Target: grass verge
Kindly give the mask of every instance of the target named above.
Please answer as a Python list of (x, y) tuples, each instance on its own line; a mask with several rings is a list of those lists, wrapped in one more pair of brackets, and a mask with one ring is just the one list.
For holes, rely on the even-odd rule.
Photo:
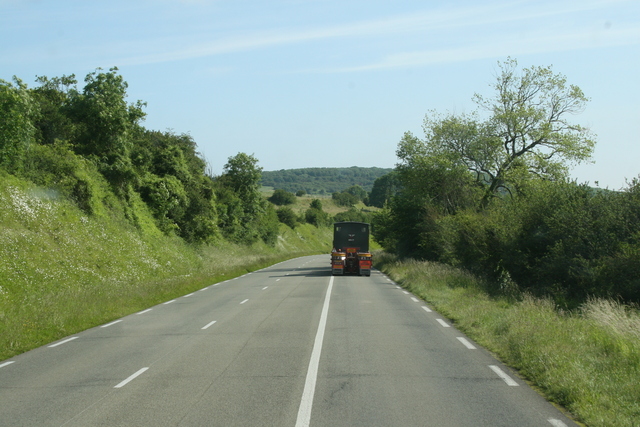
[(374, 258), (377, 267), (402, 286), (425, 300), (442, 314), (450, 318), (458, 328), (480, 344), (497, 355), (503, 362), (513, 367), (548, 399), (567, 409), (576, 420), (590, 426), (640, 426), (640, 316), (637, 310), (609, 300), (590, 300), (576, 311), (566, 312), (558, 310), (551, 301), (513, 293), (507, 297), (490, 297), (479, 280), (466, 272), (441, 264), (408, 260), (403, 262), (388, 254), (378, 253)]
[(0, 181), (0, 361), (69, 335), (194, 291), (213, 283), (270, 265), (282, 260), (313, 253), (330, 253), (331, 228), (319, 228), (306, 224), (297, 226), (295, 230), (281, 224), (278, 241), (274, 248), (260, 243), (249, 247), (221, 241), (214, 245), (196, 247), (185, 244), (183, 240), (156, 232), (143, 232), (117, 215), (87, 216), (72, 203), (15, 178), (5, 176)]

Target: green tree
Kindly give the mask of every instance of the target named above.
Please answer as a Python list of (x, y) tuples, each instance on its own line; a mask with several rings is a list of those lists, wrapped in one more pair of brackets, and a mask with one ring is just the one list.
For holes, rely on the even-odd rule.
[(38, 114), (37, 106), (24, 83), (15, 76), (13, 84), (0, 79), (0, 168), (11, 171), (18, 171), (22, 168), (29, 146), (35, 142), (36, 129), (32, 122)]
[(104, 73), (99, 69), (86, 75), (84, 90), (72, 99), (70, 107), (70, 114), (76, 122), (77, 135), (74, 142), (77, 152), (94, 159), (109, 182), (121, 191), (129, 183), (135, 178), (132, 168), (130, 154), (133, 133), (146, 114), (142, 111), (144, 104), (140, 101), (134, 104), (126, 104), (126, 92), (128, 85), (115, 67)]
[(272, 195), (268, 200), (272, 203), (279, 206), (290, 205), (296, 203), (296, 196), (292, 193), (282, 189), (276, 189)]
[(381, 208), (396, 194), (397, 194), (400, 188), (400, 184), (396, 172), (394, 171), (375, 179), (372, 189), (369, 195), (369, 205)]
[(510, 192), (523, 187), (530, 178), (540, 178), (558, 180), (567, 176), (569, 165), (589, 160), (595, 143), (588, 129), (569, 121), (568, 116), (582, 112), (588, 100), (578, 86), (568, 85), (565, 76), (553, 73), (551, 67), (530, 67), (519, 71), (516, 59), (510, 59), (499, 64), (500, 73), (494, 86), (495, 95), (488, 98), (476, 94), (473, 99), (479, 107), (491, 114), (486, 121), (479, 121), (477, 113), (457, 115), (449, 114), (442, 116), (434, 113), (424, 119), (423, 128), (425, 132), (424, 155), (446, 159), (453, 164), (462, 165), (474, 173), (477, 181), (486, 184), (486, 190), (482, 199), (483, 206), (500, 191)]
[(354, 196), (360, 201), (364, 201), (368, 200), (368, 193), (359, 185), (354, 185), (343, 191)]
[(318, 199), (313, 199), (311, 202), (310, 207), (305, 211), (304, 216), (304, 221), (317, 227), (326, 226), (330, 224), (330, 219), (329, 214), (323, 211), (322, 202)]
[(345, 191), (346, 192), (336, 192), (332, 194), (332, 198), (336, 205), (341, 206), (348, 207), (352, 207), (359, 202), (358, 197), (352, 194)]
[(258, 166), (258, 160), (252, 155), (240, 152), (235, 156), (229, 157), (228, 161), (224, 166), (223, 174), (221, 177), (222, 182), (236, 193), (242, 202), (244, 213), (250, 217), (256, 216), (260, 212), (261, 204), (259, 203), (261, 196), (259, 191), (262, 168)]
[(293, 229), (297, 223), (297, 217), (294, 211), (288, 206), (280, 207), (277, 211), (278, 220), (282, 223), (288, 226)]
[(58, 141), (71, 141), (75, 132), (75, 126), (70, 116), (70, 108), (74, 99), (78, 99), (77, 81), (74, 75), (49, 78), (45, 76), (38, 76), (36, 81), (40, 85), (32, 90), (33, 97), (39, 105), (41, 113), (35, 122), (38, 132), (38, 139), (41, 144), (49, 145), (54, 144)]

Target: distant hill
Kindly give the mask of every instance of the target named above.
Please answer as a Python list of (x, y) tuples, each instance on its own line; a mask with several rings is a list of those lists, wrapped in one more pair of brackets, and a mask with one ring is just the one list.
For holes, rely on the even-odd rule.
[(348, 168), (312, 168), (292, 169), (276, 171), (262, 171), (262, 185), (276, 189), (283, 189), (294, 193), (302, 189), (309, 194), (316, 194), (320, 195), (329, 194), (336, 192), (340, 192), (354, 185), (359, 185), (368, 192), (371, 191), (374, 181), (379, 177), (385, 175), (394, 169), (388, 168), (383, 168), (371, 167), (369, 168), (352, 166)]

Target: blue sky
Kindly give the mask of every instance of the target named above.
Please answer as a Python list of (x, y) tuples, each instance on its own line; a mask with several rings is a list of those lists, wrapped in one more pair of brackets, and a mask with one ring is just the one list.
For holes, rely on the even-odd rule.
[(396, 145), (406, 130), (422, 138), (422, 122), (427, 111), (472, 112), (476, 107), (471, 100), (474, 92), (489, 96), (498, 69), (497, 62), (512, 56), (523, 66), (551, 66), (592, 98), (585, 111), (572, 120), (591, 129), (598, 137), (593, 163), (576, 166), (571, 173), (576, 180), (614, 189), (625, 187), (625, 180), (640, 176), (640, 0), (409, 1), (289, 0), (250, 1), (240, 0), (122, 0), (96, 1), (34, 0), (0, 0), (0, 78), (9, 81), (14, 74), (33, 87), (36, 75), (50, 77), (75, 74), (81, 84), (87, 73), (116, 66), (129, 85), (129, 101), (147, 101), (145, 128), (191, 134), (214, 173), (219, 174), (228, 158), (242, 151), (256, 156), (265, 171), (306, 167), (394, 167)]

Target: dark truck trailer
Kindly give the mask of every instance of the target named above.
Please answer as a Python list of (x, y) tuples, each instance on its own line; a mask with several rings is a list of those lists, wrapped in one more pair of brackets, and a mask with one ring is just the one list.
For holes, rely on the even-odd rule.
[(369, 276), (371, 272), (372, 258), (369, 248), (369, 244), (370, 224), (358, 222), (338, 222), (333, 224), (334, 230), (333, 247), (331, 255), (332, 275), (355, 274)]

